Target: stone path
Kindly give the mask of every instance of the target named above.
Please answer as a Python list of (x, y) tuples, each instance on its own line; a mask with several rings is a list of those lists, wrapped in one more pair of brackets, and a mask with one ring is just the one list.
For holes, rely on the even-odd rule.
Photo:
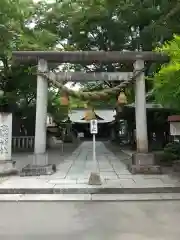
[[(92, 142), (83, 142), (71, 155), (63, 159), (56, 154), (56, 161), (57, 163), (59, 158), (59, 163), (57, 166), (57, 172), (54, 174), (49, 176), (31, 177), (21, 177), (17, 176), (6, 178), (0, 182), (0, 193), (17, 193), (21, 194), (28, 193), (43, 193), (49, 194), (54, 193), (59, 194), (63, 193), (74, 194), (87, 194), (102, 193), (106, 194), (119, 193), (165, 193), (169, 192), (180, 193), (180, 179), (176, 177), (164, 174), (162, 175), (133, 175), (126, 169), (125, 161), (129, 161), (130, 156), (122, 152), (120, 152), (116, 157), (112, 152), (108, 150), (102, 142), (97, 142), (96, 148), (98, 167), (103, 184), (99, 186), (92, 186), (88, 185), (88, 180), (93, 167), (92, 154)], [(53, 162), (53, 157), (50, 161)]]
[[(72, 180), (69, 182), (73, 183), (77, 182), (78, 183), (87, 183), (88, 181), (89, 176), (93, 168), (92, 151), (92, 142), (83, 142), (73, 153), (71, 156), (57, 166), (58, 171), (57, 173), (53, 175), (53, 177), (58, 178), (63, 178), (67, 180)], [(120, 175), (129, 175), (130, 173), (126, 168), (126, 166), (121, 162), (121, 159), (122, 159), (126, 159), (130, 157), (122, 152), (120, 160), (113, 153), (108, 150), (102, 142), (97, 142), (96, 147), (96, 155), (98, 166), (98, 170), (103, 181), (112, 180), (118, 180)]]

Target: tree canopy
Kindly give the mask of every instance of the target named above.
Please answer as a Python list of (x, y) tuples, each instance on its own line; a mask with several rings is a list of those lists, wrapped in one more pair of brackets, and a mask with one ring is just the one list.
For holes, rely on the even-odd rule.
[[(36, 28), (45, 29), (57, 36), (57, 49), (64, 50), (103, 50), (108, 51), (115, 50), (119, 51), (124, 50), (139, 50), (150, 51), (162, 45), (164, 42), (172, 39), (174, 33), (180, 33), (179, 19), (180, 9), (180, 4), (178, 0), (168, 1), (170, 0), (130, 0), (126, 1), (120, 0), (89, 0), (79, 1), (81, 0), (65, 1), (60, 0), (50, 4), (45, 2), (40, 4), (39, 13), (41, 17), (37, 23)], [(128, 63), (126, 64), (107, 64), (109, 65), (94, 64), (90, 66), (76, 66), (76, 69), (90, 71), (132, 71), (132, 65)], [(153, 65), (146, 63), (147, 70), (146, 75), (152, 74), (159, 66)], [(101, 84), (101, 86), (105, 85), (111, 87), (118, 83), (114, 82), (106, 82)], [(148, 81), (146, 84), (148, 92), (153, 86), (152, 82)], [(134, 100), (133, 95), (133, 89), (129, 89), (128, 94), (132, 101)], [(96, 83), (93, 85), (99, 89), (99, 84)]]
[(66, 41), (62, 44), (64, 48), (73, 48), (81, 50), (90, 50), (94, 49), (101, 50), (120, 50), (124, 49), (133, 50), (137, 49), (152, 50), (157, 44), (169, 39), (172, 37), (173, 33), (180, 31), (178, 20), (180, 8), (178, 0), (168, 1), (170, 0), (130, 0), (126, 1), (120, 0), (83, 0), (85, 1), (75, 0), (72, 1), (68, 0), (64, 1), (60, 0), (50, 4), (41, 4), (41, 10), (39, 10), (40, 17), (37, 26), (47, 30), (58, 36), (58, 41)]

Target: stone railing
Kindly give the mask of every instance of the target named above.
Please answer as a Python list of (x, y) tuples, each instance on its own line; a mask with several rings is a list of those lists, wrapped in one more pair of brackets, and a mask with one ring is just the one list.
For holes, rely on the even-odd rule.
[(17, 137), (12, 137), (12, 150), (13, 152), (22, 151), (32, 151), (34, 148), (34, 143), (35, 137), (33, 136), (15, 136)]

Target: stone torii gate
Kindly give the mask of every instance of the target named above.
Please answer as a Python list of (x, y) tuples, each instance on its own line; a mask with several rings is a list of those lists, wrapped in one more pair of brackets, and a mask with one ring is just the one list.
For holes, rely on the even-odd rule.
[(135, 111), (136, 115), (136, 132), (137, 152), (133, 155), (130, 170), (134, 173), (147, 171), (152, 173), (153, 172), (159, 172), (159, 167), (154, 165), (154, 158), (153, 154), (149, 153), (148, 148), (147, 122), (146, 115), (146, 103), (145, 82), (144, 71), (145, 61), (158, 62), (165, 62), (169, 60), (167, 56), (161, 53), (149, 52), (136, 52), (126, 51), (122, 52), (114, 51), (109, 52), (99, 51), (100, 52), (92, 51), (87, 52), (79, 51), (66, 52), (44, 51), (15, 51), (13, 54), (13, 59), (17, 62), (29, 62), (38, 63), (38, 71), (45, 74), (37, 75), (37, 89), (36, 112), (35, 141), (34, 153), (38, 156), (45, 154), (46, 150), (46, 129), (47, 107), (47, 97), (48, 83), (47, 78), (55, 79), (52, 81), (57, 81), (61, 82), (62, 80), (73, 81), (94, 81), (98, 80), (105, 81), (126, 81), (133, 77), (133, 73), (85, 73), (79, 72), (59, 73), (56, 77), (54, 72), (48, 72), (48, 62), (59, 63), (69, 63), (76, 64), (81, 63), (85, 64), (102, 63), (109, 63), (130, 62), (134, 67), (134, 71), (140, 71), (135, 80), (135, 99), (136, 107)]

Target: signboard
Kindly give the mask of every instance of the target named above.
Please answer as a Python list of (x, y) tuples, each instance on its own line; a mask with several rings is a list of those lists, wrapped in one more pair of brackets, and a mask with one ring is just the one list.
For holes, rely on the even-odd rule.
[(180, 136), (180, 122), (170, 122), (170, 134), (173, 136)]
[(91, 120), (90, 123), (90, 133), (93, 134), (97, 134), (98, 132), (98, 124), (97, 120)]
[(10, 113), (0, 113), (0, 161), (3, 160), (11, 160), (11, 152), (12, 134), (12, 114)]

